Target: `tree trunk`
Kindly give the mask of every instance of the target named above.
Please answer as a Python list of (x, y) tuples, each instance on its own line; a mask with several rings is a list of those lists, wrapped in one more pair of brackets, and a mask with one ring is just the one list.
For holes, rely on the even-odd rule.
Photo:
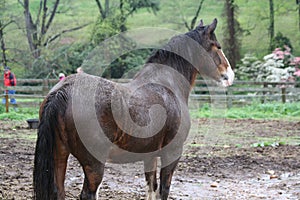
[(125, 32), (127, 29), (125, 24), (126, 22), (126, 18), (124, 10), (124, 1), (122, 0), (120, 0), (120, 5), (119, 7), (121, 15), (121, 19), (120, 24), (121, 22), (120, 27), (120, 32)]
[(300, 0), (296, 0), (296, 4), (298, 5), (298, 26), (300, 32)]
[[(38, 11), (36, 22), (33, 22), (32, 17), (30, 10), (29, 4), (29, 0), (24, 0), (24, 12), (25, 20), (26, 32), (28, 43), (32, 54), (34, 58), (36, 58), (40, 57), (41, 53), (41, 48), (44, 44), (43, 43), (46, 34), (48, 30), (52, 23), (56, 13), (60, 0), (56, 0), (51, 11), (51, 13), (48, 12), (47, 1), (48, 0), (42, 0), (40, 1), (40, 5), (39, 12)], [(40, 15), (42, 18), (40, 21)], [(47, 18), (48, 16), (48, 20), (47, 22)], [(42, 11), (42, 15), (39, 14), (41, 14)], [(40, 27), (39, 29), (37, 28)]]
[(38, 58), (40, 55), (40, 51), (38, 48), (38, 37), (37, 28), (36, 24), (34, 24), (29, 8), (29, 0), (24, 0), (24, 13), (25, 19), (26, 33), (27, 39), (29, 46), (31, 52), (34, 58)]
[(226, 0), (225, 5), (225, 10), (227, 18), (227, 27), (228, 33), (227, 44), (226, 48), (228, 53), (227, 52), (227, 56), (232, 68), (234, 69), (236, 66), (236, 62), (239, 56), (239, 50), (236, 39), (236, 29), (235, 18), (234, 14), (235, 14), (234, 0)]
[(7, 63), (6, 50), (4, 38), (4, 34), (3, 31), (4, 27), (2, 22), (0, 19), (0, 35), (1, 45), (2, 61), (3, 66), (7, 66)]
[(274, 4), (273, 0), (269, 0), (270, 17), (269, 33), (270, 35), (270, 49), (268, 50), (272, 51), (273, 50), (272, 47), (273, 49), (272, 45), (272, 41), (274, 37)]

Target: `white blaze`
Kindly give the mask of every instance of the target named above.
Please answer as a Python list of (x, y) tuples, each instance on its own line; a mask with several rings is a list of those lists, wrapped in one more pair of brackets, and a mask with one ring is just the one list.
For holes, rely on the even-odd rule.
[(234, 80), (235, 75), (232, 69), (230, 64), (222, 50), (220, 50), (226, 61), (228, 65), (226, 73), (227, 77), (228, 75), (228, 80), (222, 80), (222, 85), (226, 87), (232, 85)]

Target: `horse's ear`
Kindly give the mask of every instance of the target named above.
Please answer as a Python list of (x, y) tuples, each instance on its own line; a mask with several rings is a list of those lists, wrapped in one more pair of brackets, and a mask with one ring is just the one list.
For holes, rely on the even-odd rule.
[(207, 31), (208, 29), (208, 33), (213, 33), (215, 31), (217, 24), (217, 19), (215, 18), (212, 23), (212, 24), (209, 25)]
[(201, 19), (198, 26), (201, 27), (203, 27), (204, 24), (202, 19)]

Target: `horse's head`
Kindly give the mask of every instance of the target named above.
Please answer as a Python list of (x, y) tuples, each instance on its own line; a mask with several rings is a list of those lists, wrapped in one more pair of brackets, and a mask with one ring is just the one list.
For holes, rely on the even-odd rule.
[(197, 26), (195, 30), (199, 33), (200, 37), (198, 41), (208, 54), (210, 58), (213, 62), (204, 62), (205, 64), (209, 63), (208, 66), (199, 66), (202, 68), (201, 73), (201, 74), (214, 80), (220, 85), (226, 87), (232, 85), (234, 78), (234, 73), (228, 61), (223, 52), (220, 44), (217, 40), (216, 36), (214, 32), (216, 28), (217, 24), (217, 19), (214, 19), (212, 23), (212, 24), (205, 26), (203, 25), (203, 21), (201, 20), (199, 25)]

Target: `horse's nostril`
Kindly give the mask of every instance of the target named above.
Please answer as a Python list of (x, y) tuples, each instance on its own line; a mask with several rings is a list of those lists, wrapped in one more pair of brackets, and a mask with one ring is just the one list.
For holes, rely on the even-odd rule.
[(222, 74), (221, 77), (225, 80), (229, 80), (229, 78), (227, 74)]

